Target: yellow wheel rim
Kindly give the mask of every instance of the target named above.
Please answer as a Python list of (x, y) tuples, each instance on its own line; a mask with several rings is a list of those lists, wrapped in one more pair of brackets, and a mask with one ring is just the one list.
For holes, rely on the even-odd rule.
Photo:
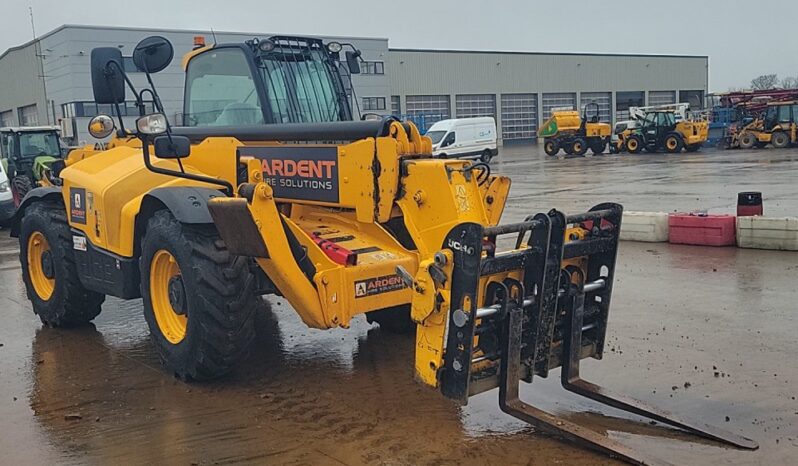
[(28, 270), (31, 282), (34, 290), (40, 299), (47, 301), (52, 297), (55, 289), (54, 266), (48, 241), (42, 233), (37, 231), (32, 234), (29, 239), (27, 252)]
[(582, 148), (582, 145), (577, 143), (577, 144), (574, 145), (574, 152), (581, 152)]
[(636, 140), (632, 139), (633, 140), (628, 141), (628, 148), (631, 150), (636, 150), (637, 146), (637, 144)]
[(673, 138), (672, 138), (668, 140), (668, 148), (671, 149), (675, 149), (677, 146), (677, 141)]
[[(150, 294), (154, 316), (163, 337), (172, 344), (178, 344), (185, 338), (187, 326), (187, 317), (185, 313), (179, 314), (172, 305), (175, 300), (174, 293), (178, 287), (183, 296), (183, 305), (185, 309), (185, 292), (182, 288), (181, 273), (176, 260), (172, 254), (164, 250), (159, 250), (153, 257), (150, 270)], [(169, 295), (172, 290), (172, 296)]]

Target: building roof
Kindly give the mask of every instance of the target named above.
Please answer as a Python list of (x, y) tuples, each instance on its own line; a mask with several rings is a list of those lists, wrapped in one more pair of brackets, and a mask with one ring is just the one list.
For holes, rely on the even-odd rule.
[(410, 52), (433, 53), (483, 54), (522, 55), (559, 56), (587, 56), (610, 57), (631, 57), (654, 58), (693, 58), (708, 59), (709, 57), (705, 55), (687, 55), (665, 54), (635, 54), (613, 53), (575, 52), (542, 52), (520, 51), (482, 50), (433, 49), (395, 48), (389, 48), (389, 52)]
[[(586, 52), (542, 52), (520, 51), (476, 50), (434, 49), (388, 48), (392, 52), (450, 53), (475, 54), (533, 55), (548, 56), (584, 56), (627, 57), (676, 58), (698, 58), (709, 59), (706, 55), (651, 54), (598, 53)], [(152, 32), (192, 33), (201, 34), (230, 34), (259, 36), (264, 32), (228, 31), (217, 31), (194, 29), (160, 28), (117, 26), (111, 26), (64, 24), (36, 38), (18, 46), (12, 47), (0, 54), (0, 60), (10, 52), (22, 49), (36, 42), (68, 28), (102, 30), (118, 30)], [(337, 36), (321, 34), (325, 37), (341, 39), (380, 40), (388, 41), (388, 38), (378, 37)]]
[[(161, 28), (140, 27), (128, 26), (111, 26), (68, 24), (64, 24), (52, 30), (20, 45), (9, 48), (0, 55), (0, 60), (9, 53), (30, 46), (36, 42), (69, 28), (78, 29), (105, 30), (137, 31), (157, 33), (159, 32), (176, 33), (214, 34), (239, 35), (250, 35), (254, 37), (261, 36), (265, 32), (229, 31), (218, 31), (195, 29)], [(341, 36), (321, 34), (324, 38), (339, 39), (374, 40), (387, 40), (389, 38), (375, 37)], [(283, 33), (269, 32), (268, 34), (279, 35)], [(291, 35), (296, 35), (296, 33), (291, 33)]]

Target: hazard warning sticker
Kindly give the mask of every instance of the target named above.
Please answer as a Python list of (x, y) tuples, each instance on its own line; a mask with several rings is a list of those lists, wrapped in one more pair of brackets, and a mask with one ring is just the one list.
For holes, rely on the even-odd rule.
[(407, 287), (398, 275), (387, 275), (385, 276), (377, 277), (355, 282), (355, 297), (360, 298), (400, 290)]

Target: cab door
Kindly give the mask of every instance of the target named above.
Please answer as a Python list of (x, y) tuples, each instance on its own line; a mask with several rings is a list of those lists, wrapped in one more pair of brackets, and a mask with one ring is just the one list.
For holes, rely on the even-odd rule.
[(642, 123), (641, 130), (645, 138), (646, 145), (656, 144), (659, 138), (658, 135), (658, 113), (648, 113), (645, 117)]

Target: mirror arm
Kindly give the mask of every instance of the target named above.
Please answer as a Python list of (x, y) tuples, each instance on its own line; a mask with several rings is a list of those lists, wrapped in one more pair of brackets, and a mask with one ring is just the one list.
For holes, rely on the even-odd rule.
[(225, 192), (232, 198), (235, 194), (234, 186), (226, 180), (197, 175), (194, 174), (159, 168), (152, 164), (149, 148), (150, 141), (148, 135), (140, 134), (140, 138), (142, 142), (142, 151), (145, 165), (147, 169), (154, 173), (197, 181), (212, 184), (223, 187)]

